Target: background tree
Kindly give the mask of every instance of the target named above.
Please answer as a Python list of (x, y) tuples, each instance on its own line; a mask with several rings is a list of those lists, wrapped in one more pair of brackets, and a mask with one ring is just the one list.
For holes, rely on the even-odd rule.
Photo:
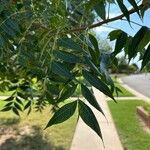
[(116, 67), (115, 65), (110, 68), (112, 74), (113, 73), (125, 73), (126, 74), (137, 73), (139, 70), (138, 66), (134, 63), (132, 64), (128, 64), (128, 59), (127, 58), (123, 56), (124, 57), (118, 57), (118, 64)]
[[(78, 98), (74, 101), (59, 108), (59, 103), (64, 101), (68, 98), (72, 96), (78, 86), (80, 86), (83, 97), (92, 105), (103, 114), (102, 110), (98, 104), (94, 96), (84, 82), (85, 80), (115, 101), (113, 97), (114, 85), (108, 72), (108, 67), (117, 63), (116, 55), (123, 50), (130, 60), (136, 56), (138, 51), (141, 55), (143, 69), (148, 63), (150, 59), (150, 45), (148, 45), (150, 38), (150, 29), (144, 26), (132, 37), (122, 30), (115, 30), (109, 33), (109, 39), (116, 42), (113, 52), (109, 53), (103, 52), (99, 47), (97, 39), (90, 33), (90, 29), (124, 18), (131, 24), (130, 14), (137, 13), (142, 18), (145, 12), (150, 6), (149, 1), (146, 1), (143, 5), (134, 0), (128, 0), (132, 7), (129, 11), (123, 0), (86, 0), (82, 1), (64, 0), (1, 0), (0, 3), (0, 82), (1, 90), (6, 90), (13, 91), (11, 96), (5, 100), (6, 104), (1, 111), (8, 111), (12, 110), (15, 114), (19, 115), (19, 111), (22, 111), (28, 109), (29, 113), (34, 105), (40, 112), (47, 105), (53, 105), (55, 111), (54, 116), (51, 118), (46, 127), (63, 122), (72, 116), (77, 108), (78, 114), (88, 126), (89, 126), (101, 137), (101, 132), (97, 120), (88, 105)], [(122, 13), (119, 15), (112, 18), (109, 17), (110, 9), (113, 4), (118, 5)], [(92, 23), (93, 19), (93, 13), (96, 13), (101, 19), (96, 23)], [(82, 76), (83, 80), (78, 79)], [(35, 93), (38, 93), (35, 98)]]

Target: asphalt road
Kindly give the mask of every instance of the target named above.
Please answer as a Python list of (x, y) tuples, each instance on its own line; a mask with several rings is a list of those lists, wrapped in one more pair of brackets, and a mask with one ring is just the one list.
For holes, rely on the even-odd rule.
[(146, 96), (150, 98), (150, 73), (146, 73), (148, 74), (144, 74), (132, 75), (121, 78), (123, 82), (135, 90)]

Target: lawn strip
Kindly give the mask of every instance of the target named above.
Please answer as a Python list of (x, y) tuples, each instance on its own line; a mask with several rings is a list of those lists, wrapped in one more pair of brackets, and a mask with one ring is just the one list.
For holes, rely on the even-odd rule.
[(112, 101), (108, 101), (108, 104), (112, 114), (113, 119), (120, 137), (122, 143), (124, 147), (124, 149), (129, 150), (146, 150), (150, 149), (150, 134), (145, 131), (142, 126), (136, 113), (136, 107), (140, 105), (143, 105), (144, 102), (143, 101), (135, 100), (122, 100), (117, 102), (119, 103), (117, 104)]

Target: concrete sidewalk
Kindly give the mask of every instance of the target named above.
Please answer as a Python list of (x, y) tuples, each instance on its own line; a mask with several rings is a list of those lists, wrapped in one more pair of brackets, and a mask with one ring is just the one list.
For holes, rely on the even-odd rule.
[(104, 147), (102, 141), (94, 131), (92, 131), (80, 118), (77, 125), (74, 137), (72, 142), (71, 149), (72, 150), (123, 150), (122, 146), (120, 141), (115, 127), (106, 101), (106, 97), (100, 92), (96, 89), (94, 89), (94, 92), (95, 96), (103, 110), (106, 116), (107, 120), (105, 119), (103, 115), (94, 108), (91, 106), (90, 106), (95, 114), (101, 128), (102, 133), (104, 142), (105, 148)]

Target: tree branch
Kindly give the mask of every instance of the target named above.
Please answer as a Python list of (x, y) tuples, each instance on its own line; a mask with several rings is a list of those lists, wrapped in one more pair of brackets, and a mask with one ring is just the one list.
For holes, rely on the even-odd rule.
[[(92, 29), (96, 27), (98, 27), (104, 24), (105, 24), (118, 20), (122, 19), (124, 16), (125, 18), (124, 14), (121, 14), (121, 15), (108, 19), (104, 20), (94, 24), (86, 26), (84, 26), (77, 28), (69, 30), (67, 33), (73, 32), (77, 32), (82, 31), (88, 29)], [(130, 15), (136, 12), (137, 11), (133, 8), (127, 12), (129, 12), (129, 16)], [(142, 4), (140, 5), (139, 6), (139, 10), (143, 8), (144, 5)]]
[[(97, 23), (90, 25), (83, 25), (80, 27), (79, 27), (72, 29), (69, 30), (64, 32), (59, 32), (59, 34), (68, 34), (74, 32), (78, 32), (83, 31), (88, 29), (92, 29), (103, 25), (114, 21), (122, 19), (124, 16), (125, 18), (124, 14), (120, 14), (122, 15), (119, 15), (115, 17), (101, 21)], [(129, 16), (130, 15), (136, 12), (137, 11), (133, 8), (127, 12), (129, 12)], [(48, 29), (47, 27), (37, 24), (36, 25), (44, 29), (45, 30), (49, 31), (49, 27)], [(139, 11), (140, 10), (145, 6), (142, 4), (137, 7), (139, 7)], [(52, 35), (56, 33), (53, 31), (49, 33)]]

